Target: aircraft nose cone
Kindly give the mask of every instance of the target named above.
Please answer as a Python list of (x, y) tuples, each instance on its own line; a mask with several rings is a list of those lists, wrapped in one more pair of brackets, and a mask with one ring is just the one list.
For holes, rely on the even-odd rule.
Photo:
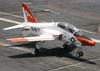
[(90, 46), (94, 46), (95, 44), (95, 42), (93, 41), (88, 42), (90, 43)]

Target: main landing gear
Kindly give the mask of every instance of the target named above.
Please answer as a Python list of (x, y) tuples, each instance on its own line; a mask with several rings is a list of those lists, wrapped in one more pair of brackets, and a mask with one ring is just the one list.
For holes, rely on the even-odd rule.
[(39, 55), (40, 51), (40, 44), (43, 42), (37, 42), (35, 52), (34, 50), (35, 54), (35, 55)]
[(77, 57), (81, 57), (85, 54), (81, 51), (81, 48), (79, 46), (79, 50), (76, 54)]
[(32, 51), (31, 54), (39, 55), (40, 51), (40, 44), (43, 42), (37, 42), (36, 47), (36, 48), (33, 53)]
[[(32, 52), (32, 54), (39, 55), (40, 51), (40, 44), (45, 43), (43, 42), (37, 42), (36, 46), (36, 50), (35, 48), (34, 52)], [(83, 49), (80, 47), (79, 46), (79, 50), (76, 54), (77, 57), (81, 57), (85, 54), (81, 51)], [(64, 49), (68, 49), (68, 47), (67, 43), (64, 43), (63, 46)]]
[(40, 51), (40, 50), (36, 48), (34, 52), (35, 52), (35, 55), (39, 55)]
[(41, 42), (37, 42), (36, 47), (35, 51), (34, 49), (34, 54), (37, 55), (39, 55), (40, 52), (40, 48), (41, 44), (45, 42), (45, 41)]
[(67, 43), (64, 43), (63, 46), (64, 49), (68, 49), (68, 47)]

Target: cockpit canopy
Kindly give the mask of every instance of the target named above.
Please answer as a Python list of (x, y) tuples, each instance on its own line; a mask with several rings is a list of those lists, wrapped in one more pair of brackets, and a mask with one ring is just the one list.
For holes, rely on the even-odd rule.
[(84, 34), (77, 28), (73, 25), (72, 24), (59, 22), (57, 25), (57, 26), (70, 32), (73, 34), (78, 36), (79, 34), (80, 36)]
[(66, 30), (67, 31), (68, 31), (74, 35), (85, 39), (92, 40), (84, 35), (83, 34), (80, 30), (73, 25), (72, 24), (59, 22), (57, 25), (59, 27)]

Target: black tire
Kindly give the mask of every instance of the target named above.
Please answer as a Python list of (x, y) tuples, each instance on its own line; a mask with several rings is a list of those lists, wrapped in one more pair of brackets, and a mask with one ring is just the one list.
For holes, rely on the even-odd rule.
[(82, 57), (84, 55), (83, 52), (80, 52), (80, 56)]
[(39, 55), (39, 49), (35, 49), (35, 55)]
[(78, 57), (80, 57), (80, 52), (77, 52), (76, 55)]
[(68, 49), (68, 45), (65, 43), (64, 42), (63, 47), (64, 49)]
[(77, 52), (76, 55), (78, 57), (82, 57), (84, 55), (83, 52)]

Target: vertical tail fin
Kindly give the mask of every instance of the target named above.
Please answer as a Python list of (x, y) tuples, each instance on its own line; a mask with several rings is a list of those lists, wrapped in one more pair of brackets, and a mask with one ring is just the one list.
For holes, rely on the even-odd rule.
[(22, 6), (24, 16), (25, 22), (29, 22), (38, 23), (35, 19), (34, 17), (26, 5), (26, 4), (23, 3)]

